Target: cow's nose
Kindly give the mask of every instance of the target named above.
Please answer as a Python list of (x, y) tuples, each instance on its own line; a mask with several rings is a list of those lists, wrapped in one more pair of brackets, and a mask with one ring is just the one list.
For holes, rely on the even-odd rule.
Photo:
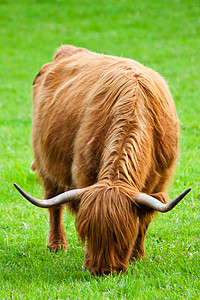
[(91, 274), (97, 276), (102, 276), (106, 275), (106, 276), (112, 273), (114, 274), (118, 274), (122, 272), (125, 272), (126, 270), (122, 268), (111, 268), (109, 269), (102, 269), (94, 271), (95, 270), (91, 270)]

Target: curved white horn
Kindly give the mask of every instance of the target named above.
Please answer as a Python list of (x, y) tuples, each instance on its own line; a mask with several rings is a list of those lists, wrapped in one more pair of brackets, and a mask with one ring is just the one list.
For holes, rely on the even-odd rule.
[(191, 189), (187, 189), (186, 191), (181, 194), (176, 198), (170, 202), (166, 204), (164, 204), (155, 198), (146, 194), (141, 193), (139, 194), (135, 194), (133, 197), (133, 198), (137, 204), (142, 205), (144, 205), (157, 211), (165, 213), (171, 210), (191, 191)]
[(55, 206), (59, 206), (66, 203), (78, 198), (79, 198), (83, 189), (77, 189), (68, 191), (47, 200), (43, 200), (39, 199), (33, 197), (27, 193), (22, 189), (15, 183), (14, 184), (15, 188), (21, 193), (23, 197), (24, 197), (30, 202), (35, 205), (39, 207), (46, 208), (50, 208)]

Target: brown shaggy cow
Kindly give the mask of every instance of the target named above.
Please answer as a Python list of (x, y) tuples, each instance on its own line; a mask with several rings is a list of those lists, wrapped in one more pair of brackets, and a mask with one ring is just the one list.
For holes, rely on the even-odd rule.
[(76, 214), (76, 229), (82, 241), (88, 243), (84, 261), (84, 267), (88, 268), (92, 274), (109, 273), (111, 269), (117, 273), (127, 269), (128, 261), (144, 257), (144, 243), (146, 232), (156, 210), (166, 212), (173, 208), (186, 194), (188, 190), (167, 205), (168, 199), (165, 191), (174, 172), (178, 151), (179, 124), (173, 99), (163, 78), (155, 72), (145, 67), (134, 60), (97, 54), (84, 49), (71, 46), (62, 46), (55, 55), (53, 62), (44, 65), (34, 81), (33, 90), (33, 139), (34, 161), (32, 165), (32, 170), (36, 170), (43, 182), (46, 200), (38, 200), (27, 194), (19, 187), (15, 185), (22, 194), (30, 201), (36, 205), (49, 208), (50, 218), (49, 247), (51, 251), (57, 251), (68, 247), (62, 220), (62, 215), (65, 202), (70, 211)]

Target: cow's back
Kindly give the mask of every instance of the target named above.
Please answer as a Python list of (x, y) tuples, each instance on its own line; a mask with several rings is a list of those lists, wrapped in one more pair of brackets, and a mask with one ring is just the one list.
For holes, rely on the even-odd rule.
[[(158, 74), (132, 60), (100, 55), (82, 49), (67, 56), (66, 53), (59, 56), (59, 50), (54, 61), (44, 66), (36, 79), (33, 89), (34, 106), (33, 119), (33, 146), (37, 171), (41, 177), (47, 177), (60, 186), (70, 185), (80, 187), (94, 184), (99, 178), (99, 173), (103, 174), (102, 168), (106, 169), (114, 158), (108, 154), (114, 150), (116, 156), (120, 153), (115, 144), (121, 145), (123, 138), (123, 129), (132, 126), (131, 132), (132, 136), (136, 130), (142, 132), (146, 130), (145, 136), (150, 136), (150, 139), (143, 138), (151, 154), (149, 160), (154, 157), (160, 164), (162, 159), (159, 152), (163, 152), (166, 160), (167, 155), (172, 156), (169, 152), (177, 151), (178, 125), (174, 104), (165, 82)], [(152, 95), (158, 91), (160, 95)], [(115, 142), (111, 139), (116, 135)], [(119, 127), (118, 133), (116, 133), (116, 127)], [(160, 151), (155, 152), (156, 146)], [(174, 145), (173, 150), (169, 143)], [(155, 124), (158, 129), (153, 128)], [(149, 173), (144, 181), (148, 179)], [(137, 97), (140, 92), (140, 98)]]

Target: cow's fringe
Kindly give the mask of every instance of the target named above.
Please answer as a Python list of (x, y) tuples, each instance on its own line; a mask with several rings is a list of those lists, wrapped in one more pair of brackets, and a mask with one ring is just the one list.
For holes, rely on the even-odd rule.
[[(118, 183), (114, 184), (105, 180), (104, 182), (100, 182), (90, 187), (83, 193), (80, 206), (76, 218), (76, 228), (83, 243), (87, 242), (87, 250), (85, 258), (85, 266), (90, 269), (92, 273), (105, 272), (104, 266), (110, 266), (110, 268), (117, 272), (127, 269), (127, 262), (130, 257), (137, 238), (140, 226), (140, 234), (144, 234), (147, 232), (142, 230), (151, 222), (154, 212), (153, 210), (141, 208), (134, 202), (133, 197), (135, 190), (132, 188)], [(163, 198), (159, 196), (156, 198)]]
[(87, 245), (89, 253), (89, 261), (85, 261), (85, 265), (93, 272), (102, 272), (106, 270), (101, 270), (98, 268), (105, 266), (109, 266), (114, 269), (126, 269), (126, 265), (127, 261), (123, 261), (131, 255), (127, 253), (133, 244), (137, 234), (137, 213), (136, 215), (137, 209), (132, 200), (130, 195), (127, 190), (122, 191), (122, 188), (116, 185), (110, 185), (103, 183), (97, 183), (86, 191), (82, 196), (80, 208), (76, 218), (76, 227), (83, 244), (87, 239)]

